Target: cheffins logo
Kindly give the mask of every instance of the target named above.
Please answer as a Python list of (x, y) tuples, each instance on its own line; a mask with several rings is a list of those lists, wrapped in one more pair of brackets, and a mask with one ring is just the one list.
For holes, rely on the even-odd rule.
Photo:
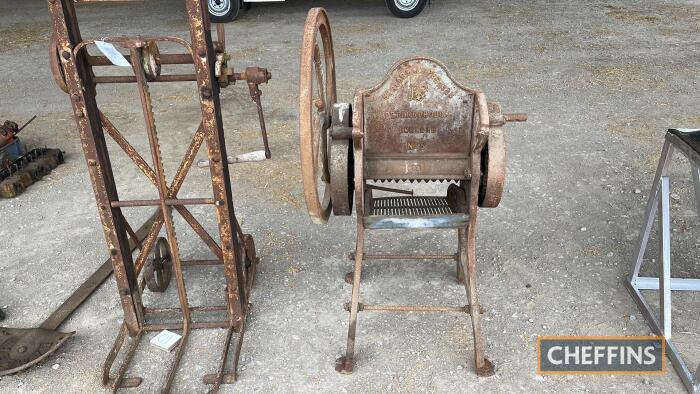
[(661, 374), (665, 372), (665, 342), (662, 337), (652, 336), (621, 337), (611, 336), (592, 337), (542, 336), (537, 338), (538, 358), (537, 374)]

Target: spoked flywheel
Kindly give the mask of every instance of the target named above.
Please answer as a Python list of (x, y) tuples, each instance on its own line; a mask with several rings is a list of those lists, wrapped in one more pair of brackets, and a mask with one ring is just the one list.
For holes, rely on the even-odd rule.
[(153, 292), (164, 292), (167, 288), (172, 277), (172, 263), (170, 251), (168, 243), (166, 239), (162, 237), (159, 237), (154, 247), (151, 257), (144, 267), (144, 276), (148, 289)]
[(312, 220), (317, 223), (324, 223), (328, 220), (332, 207), (329, 157), (331, 114), (333, 106), (336, 102), (336, 81), (333, 46), (330, 26), (326, 12), (321, 8), (313, 8), (308, 13), (304, 30), (301, 50), (299, 108), (299, 124), (302, 178), (306, 205)]

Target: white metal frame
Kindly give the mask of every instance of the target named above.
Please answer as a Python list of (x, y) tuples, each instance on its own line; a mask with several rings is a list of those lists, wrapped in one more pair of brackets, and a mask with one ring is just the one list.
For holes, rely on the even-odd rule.
[[(700, 215), (700, 154), (694, 151), (684, 142), (669, 131), (665, 140), (646, 209), (644, 227), (639, 237), (636, 257), (632, 271), (625, 284), (653, 332), (665, 338), (668, 357), (679, 375), (689, 393), (700, 394), (700, 364), (694, 373), (689, 369), (672, 340), (671, 291), (700, 291), (700, 279), (676, 278), (671, 277), (670, 181), (668, 171), (674, 150), (678, 149), (689, 159), (696, 198), (696, 207)], [(639, 273), (651, 232), (654, 220), (659, 212), (659, 255), (658, 261), (660, 277), (640, 277)], [(659, 290), (659, 298), (660, 312), (658, 317), (641, 294), (641, 290)], [(700, 130), (681, 130), (685, 132), (700, 132)]]

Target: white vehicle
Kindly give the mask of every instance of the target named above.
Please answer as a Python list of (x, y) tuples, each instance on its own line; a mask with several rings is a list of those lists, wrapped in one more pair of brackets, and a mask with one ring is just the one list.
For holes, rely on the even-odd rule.
[[(284, 1), (286, 0), (207, 0), (210, 14), (212, 22), (220, 23), (233, 21), (238, 15), (241, 8), (249, 8), (251, 4), (255, 2), (263, 2)], [(387, 6), (394, 15), (400, 18), (411, 18), (419, 14), (423, 9), (429, 0), (385, 0)]]

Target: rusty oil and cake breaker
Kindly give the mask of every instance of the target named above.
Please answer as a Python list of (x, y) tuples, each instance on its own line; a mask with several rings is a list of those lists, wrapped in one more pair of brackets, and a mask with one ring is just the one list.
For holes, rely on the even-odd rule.
[(10, 198), (15, 197), (23, 192), (32, 184), (38, 181), (55, 168), (64, 162), (63, 152), (59, 149), (35, 148), (28, 151), (17, 135), (30, 123), (37, 117), (35, 116), (20, 127), (17, 123), (7, 120), (0, 127), (0, 198)]
[[(430, 58), (414, 57), (396, 63), (378, 85), (356, 93), (353, 104), (337, 102), (332, 35), (326, 11), (315, 7), (308, 14), (303, 35), (300, 71), (299, 120), (302, 175), (306, 205), (313, 222), (325, 223), (332, 212), (336, 215), (351, 215), (354, 202), (357, 213), (357, 236), (355, 252), (351, 256), (354, 261), (354, 270), (346, 275), (345, 281), (352, 284), (352, 299), (344, 306), (350, 314), (346, 355), (336, 361), (336, 371), (350, 374), (353, 369), (357, 319), (359, 311), (424, 312), (461, 312), (471, 316), (474, 340), (475, 371), (480, 377), (494, 374), (494, 366), (485, 356), (485, 344), (481, 329), (476, 284), (476, 219), (478, 207), (496, 207), (500, 202), (505, 176), (505, 145), (502, 127), (509, 121), (526, 121), (526, 114), (503, 114), (498, 103), (488, 102), (482, 90), (466, 88), (452, 78), (444, 65)], [(430, 305), (384, 305), (359, 303), (361, 271), (364, 260), (456, 260), (457, 279), (464, 283), (469, 304), (460, 306)], [(370, 230), (412, 230), (425, 229), (457, 230), (459, 251), (453, 255), (419, 255), (367, 254), (364, 247), (365, 233)], [(412, 191), (378, 185), (384, 181), (409, 182), (448, 181), (446, 196), (414, 196)], [(374, 190), (404, 195), (399, 197), (373, 197)]]
[[(58, 86), (69, 95), (78, 129), (110, 257), (109, 264), (102, 265), (39, 329), (10, 329), (1, 339), (8, 348), (0, 352), (1, 367), (8, 373), (19, 371), (46, 357), (71, 336), (55, 330), (113, 270), (124, 315), (123, 324), (103, 367), (102, 382), (113, 391), (123, 387), (138, 387), (142, 381), (142, 377), (128, 377), (129, 366), (145, 334), (150, 331), (181, 330), (182, 336), (162, 385), (162, 391), (169, 392), (192, 329), (225, 328), (226, 334), (218, 370), (202, 379), (216, 391), (222, 383), (235, 383), (238, 359), (240, 354), (257, 260), (252, 236), (243, 232), (235, 215), (221, 112), (220, 89), (236, 81), (245, 81), (257, 107), (265, 151), (263, 157), (270, 157), (258, 86), (272, 78), (265, 68), (251, 67), (238, 74), (228, 66), (229, 56), (225, 51), (223, 27), (217, 25), (217, 41), (213, 40), (205, 0), (184, 0), (189, 25), (190, 41), (175, 36), (133, 37), (106, 37), (98, 39), (82, 39), (75, 7), (77, 3), (97, 2), (102, 3), (111, 0), (47, 0), (53, 32), (50, 48), (51, 68)], [(169, 82), (196, 83), (201, 120), (172, 179), (166, 179), (163, 162), (167, 159), (160, 148), (160, 141), (169, 136), (157, 130), (149, 85)], [(130, 83), (136, 85), (146, 127), (145, 134), (151, 154), (151, 164), (142, 156), (101, 110), (97, 98), (97, 84)], [(154, 186), (155, 199), (120, 200), (106, 139), (108, 134)], [(183, 269), (216, 264), (222, 268), (225, 287), (223, 305), (190, 306)], [(204, 197), (179, 198), (178, 193), (203, 143), (207, 151), (212, 185)], [(173, 210), (177, 212), (210, 249), (212, 256), (201, 259), (183, 259), (175, 230)], [(178, 307), (150, 307), (143, 304), (142, 295), (146, 288), (155, 293), (163, 293), (174, 276), (177, 289)], [(191, 206), (207, 206), (214, 210), (219, 233), (218, 242), (191, 213)], [(155, 211), (136, 232), (121, 211), (132, 207), (154, 207)], [(193, 71), (185, 74), (165, 73), (168, 65), (192, 65)], [(94, 72), (99, 68), (110, 70), (113, 65), (125, 66), (130, 72), (111, 75)], [(178, 46), (179, 53), (161, 53), (159, 46)], [(112, 368), (117, 356), (123, 352), (118, 368)], [(229, 356), (234, 333), (237, 339)], [(164, 226), (166, 237), (158, 237)], [(135, 247), (139, 250), (135, 258), (131, 255)], [(227, 368), (229, 358), (232, 366)]]

